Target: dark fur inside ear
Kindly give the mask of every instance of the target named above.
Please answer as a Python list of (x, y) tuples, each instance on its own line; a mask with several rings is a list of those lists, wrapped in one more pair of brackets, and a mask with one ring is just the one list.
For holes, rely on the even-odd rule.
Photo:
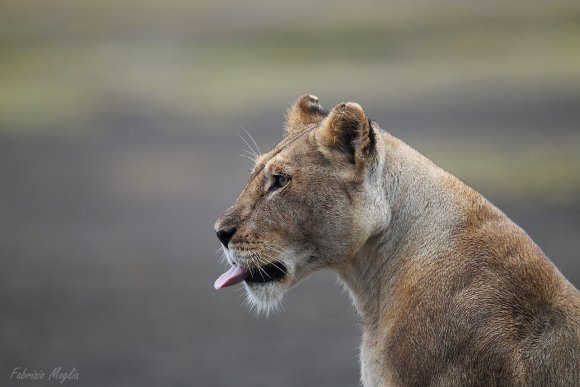
[(364, 161), (367, 157), (371, 156), (374, 150), (376, 142), (375, 134), (372, 129), (372, 124), (359, 104), (352, 102), (337, 104), (329, 114), (321, 130), (319, 137), (320, 142), (327, 147), (337, 150), (343, 154), (349, 162), (355, 164), (360, 161)]
[(305, 94), (298, 98), (287, 113), (286, 118), (285, 130), (287, 134), (291, 134), (300, 131), (310, 124), (317, 123), (323, 120), (327, 116), (328, 112), (323, 109), (319, 102), (319, 99), (315, 96), (309, 94)]
[(370, 149), (371, 151), (375, 149), (376, 141), (376, 134), (373, 129), (372, 122), (369, 118), (368, 122), (369, 128), (369, 141)]

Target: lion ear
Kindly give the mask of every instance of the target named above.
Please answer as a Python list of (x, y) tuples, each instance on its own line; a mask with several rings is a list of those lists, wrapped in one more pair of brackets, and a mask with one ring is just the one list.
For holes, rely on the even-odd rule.
[(371, 124), (363, 109), (358, 103), (349, 102), (347, 103), (340, 103), (333, 108), (317, 133), (317, 139), (320, 144), (345, 156), (349, 162), (355, 164), (360, 161), (364, 161), (368, 157), (372, 155), (375, 145), (375, 135), (372, 129)]
[(290, 135), (298, 132), (308, 125), (313, 123), (317, 123), (323, 120), (326, 116), (329, 113), (323, 109), (319, 102), (318, 97), (308, 94), (306, 94), (299, 97), (287, 112), (286, 117), (285, 129), (286, 133)]

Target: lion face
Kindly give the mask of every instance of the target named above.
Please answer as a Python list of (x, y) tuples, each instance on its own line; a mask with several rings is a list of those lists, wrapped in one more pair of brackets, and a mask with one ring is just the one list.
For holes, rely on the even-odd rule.
[(338, 105), (328, 114), (322, 110), (316, 97), (305, 95), (300, 98), (289, 111), (286, 125), (287, 135), (273, 150), (258, 157), (248, 182), (236, 201), (215, 224), (215, 229), (222, 244), (223, 252), (232, 268), (215, 282), (216, 289), (243, 282), (251, 305), (262, 311), (268, 311), (280, 302), (285, 291), (310, 273), (320, 269), (339, 265), (361, 246), (369, 232), (366, 221), (360, 219), (369, 198), (364, 192), (364, 176), (373, 152), (374, 138), (370, 124), (361, 107), (353, 103)]

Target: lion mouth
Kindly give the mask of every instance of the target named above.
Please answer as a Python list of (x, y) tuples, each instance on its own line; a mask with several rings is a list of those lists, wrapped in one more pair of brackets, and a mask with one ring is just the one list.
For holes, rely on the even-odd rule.
[(260, 267), (256, 270), (249, 274), (244, 280), (248, 283), (265, 283), (270, 282), (277, 281), (282, 279), (286, 273), (286, 268), (282, 262), (272, 262)]
[(232, 286), (243, 281), (250, 283), (263, 284), (281, 280), (286, 275), (287, 269), (285, 265), (281, 262), (270, 262), (270, 263), (257, 267), (251, 269), (247, 267), (235, 264), (232, 265), (228, 271), (223, 274), (215, 281), (214, 286), (215, 289), (220, 289), (226, 287)]

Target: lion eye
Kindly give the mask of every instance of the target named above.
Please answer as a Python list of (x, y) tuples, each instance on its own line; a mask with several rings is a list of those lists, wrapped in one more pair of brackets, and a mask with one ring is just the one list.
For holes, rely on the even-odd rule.
[(272, 183), (271, 189), (276, 189), (281, 188), (288, 184), (289, 180), (290, 182), (290, 178), (288, 175), (282, 174), (276, 174), (274, 175), (273, 176), (273, 185)]

